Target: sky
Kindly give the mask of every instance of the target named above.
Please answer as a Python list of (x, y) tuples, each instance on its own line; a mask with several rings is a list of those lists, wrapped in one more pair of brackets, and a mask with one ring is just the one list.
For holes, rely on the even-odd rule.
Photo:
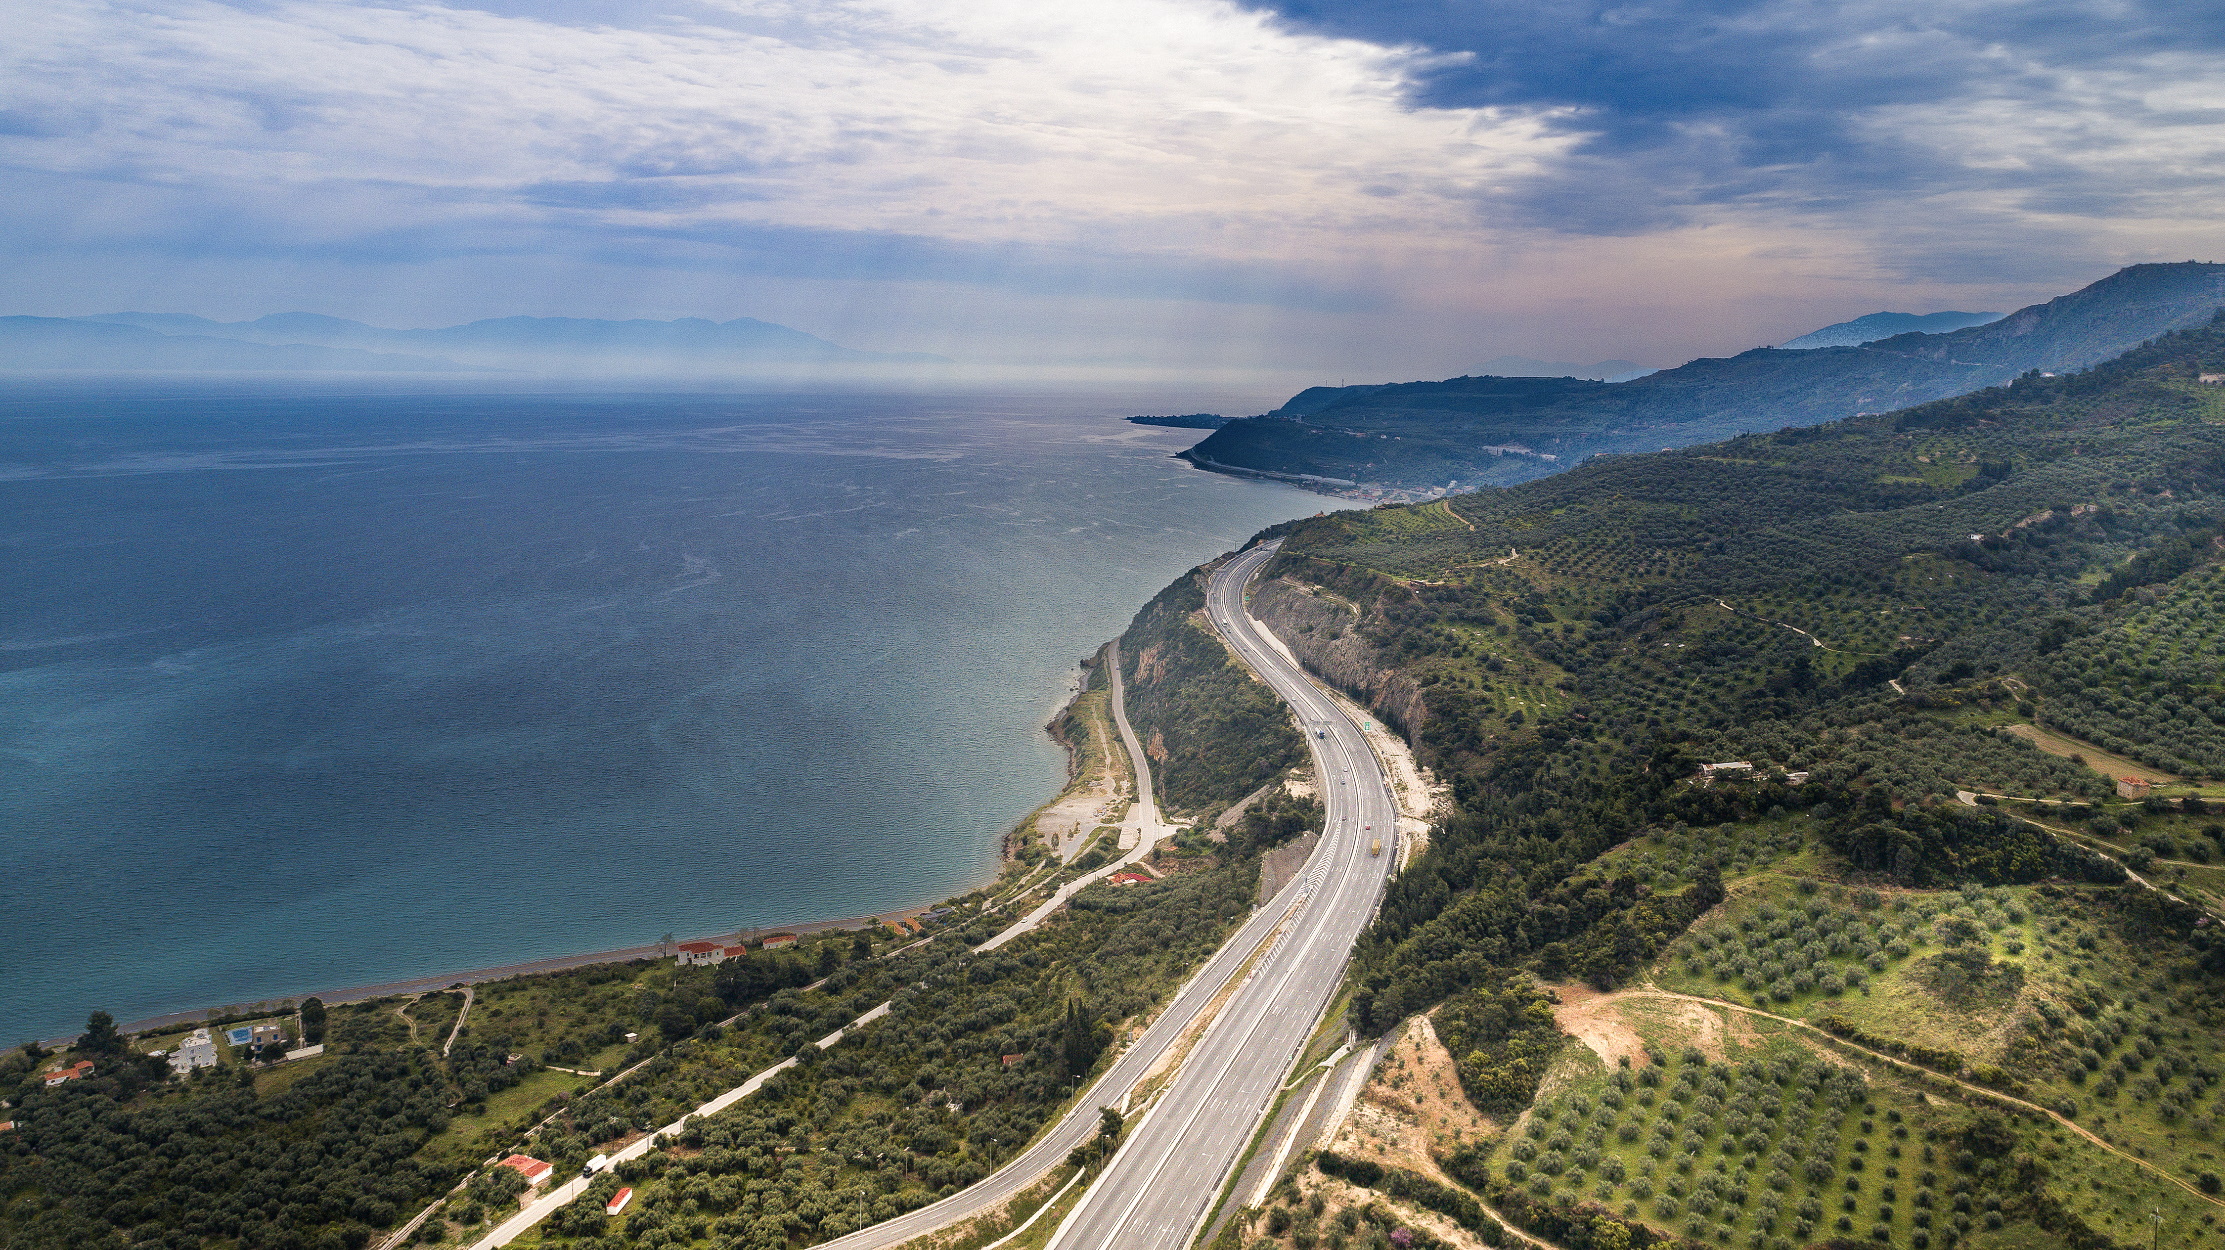
[(936, 352), (985, 369), (1069, 375), (1375, 381), (1453, 375), (1502, 354), (1669, 363), (1772, 343), (1869, 311), (2012, 310), (2145, 260), (2225, 260), (2225, 5), (2137, 0), (1844, 1), (1095, 0), (500, 0), (442, 3), (0, 0), (0, 312), (61, 316), (135, 309), (237, 319), (296, 309), (408, 327), (508, 315), (761, 317), (864, 349)]

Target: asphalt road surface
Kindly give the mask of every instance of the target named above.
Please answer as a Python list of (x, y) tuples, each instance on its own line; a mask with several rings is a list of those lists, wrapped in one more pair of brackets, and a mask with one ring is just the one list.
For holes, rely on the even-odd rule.
[[(1313, 755), (1327, 811), (1325, 835), (1303, 874), (1291, 886), (1298, 908), (1291, 927), (1241, 985), (1173, 1081), (1053, 1237), (1048, 1250), (1181, 1247), (1192, 1239), (1273, 1101), (1340, 982), (1351, 945), (1371, 918), (1396, 855), (1397, 810), (1390, 786), (1360, 731), (1263, 632), (1244, 607), (1245, 589), (1280, 544), (1265, 544), (1233, 559), (1215, 575), (1208, 589), (1208, 613), (1224, 637), (1295, 711)], [(1278, 905), (1262, 912), (1279, 920), (1286, 908)]]
[[(1099, 1130), (1101, 1106), (1117, 1106), (1149, 1070), (1157, 1064), (1283, 920), (1308, 887), (1309, 876), (1303, 873), (1260, 909), (1183, 985), (1168, 1006), (1050, 1130), (996, 1173), (936, 1203), (819, 1245), (815, 1250), (881, 1250), (991, 1211), (1025, 1191)], [(1136, 764), (1138, 808), (1154, 815), (1148, 762), (1137, 748), (1122, 709), (1116, 701), (1115, 712)], [(1237, 576), (1248, 579), (1263, 561), (1247, 554), (1248, 565)], [(1352, 740), (1372, 772), (1372, 758), (1354, 732)], [(1306, 684), (1306, 692), (1327, 711), (1328, 703)], [(1214, 581), (1216, 587), (1227, 579), (1231, 562)], [(1383, 863), (1392, 859), (1392, 846), (1386, 839)], [(1382, 829), (1395, 828), (1395, 821), (1384, 820)]]

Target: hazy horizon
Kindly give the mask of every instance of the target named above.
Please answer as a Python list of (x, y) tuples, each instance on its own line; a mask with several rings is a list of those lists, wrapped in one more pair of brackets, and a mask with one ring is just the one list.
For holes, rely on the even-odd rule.
[(2191, 4), (2074, 2), (2037, 11), (1891, 0), (1857, 9), (1684, 0), (1637, 10), (1590, 4), (1540, 10), (1332, 0), (1123, 0), (1081, 11), (931, 0), (623, 5), (601, 0), (236, 5), (204, 0), (112, 7), (79, 1), (19, 9), (1, 93), (0, 311), (62, 318), (134, 309), (238, 320), (293, 309), (393, 326), (441, 326), (500, 316), (760, 318), (863, 351), (943, 354), (983, 377), (1441, 378), (1501, 356), (1672, 364), (1782, 340), (1872, 311), (2019, 307), (2090, 283), (2127, 263), (2225, 255), (2225, 203), (2213, 194), (2225, 120), (2210, 104), (2225, 22)]

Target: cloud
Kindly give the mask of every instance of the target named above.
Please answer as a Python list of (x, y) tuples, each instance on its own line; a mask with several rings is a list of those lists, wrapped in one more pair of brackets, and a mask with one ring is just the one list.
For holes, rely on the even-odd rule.
[(1552, 119), (1552, 131), (1575, 142), (1493, 200), (1489, 208), (1543, 228), (1604, 234), (1644, 232), (1720, 217), (1724, 208), (1845, 220), (1976, 211), (1998, 230), (2002, 210), (2103, 219), (2177, 214), (2213, 218), (2217, 168), (2225, 150), (2224, 8), (2197, 0), (1382, 0), (1271, 0), (1256, 5), (1291, 29), (1439, 53), (1417, 72), (1410, 98), (1419, 108), (1503, 108)]
[(0, 158), (22, 175), (99, 181), (116, 198), (172, 201), (115, 239), (149, 246), (205, 220), (231, 221), (236, 245), (283, 250), (481, 249), (496, 239), (610, 255), (718, 251), (854, 270), (858, 261), (953, 277), (970, 265), (990, 282), (1139, 265), (1141, 290), (1188, 288), (1194, 297), (1318, 301), (1338, 280), (1262, 272), (1362, 235), (1389, 242), (1460, 227), (1476, 186), (1518, 175), (1556, 146), (1534, 118), (1489, 108), (1422, 115), (1401, 106), (1415, 56), (1358, 42), (1288, 34), (1230, 5), (1141, 0), (1072, 10), (996, 0), (710, 3), (647, 11), (630, 5), (223, 4), (68, 5), (36, 14), (13, 42), (7, 118), (95, 114), (68, 132), (37, 121), (0, 130)]
[(1781, 339), (1878, 307), (2015, 307), (2137, 260), (2204, 255), (2224, 238), (2214, 173), (2225, 154), (2219, 15), (2139, 0), (2011, 4), (1688, 0), (1237, 4), (1236, 0), (626, 0), (58, 0), (14, 7), (0, 65), (0, 298), (12, 311), (99, 312), (126, 305), (239, 317), (290, 307), (421, 324), (516, 312), (768, 318), (864, 346), (970, 355), (1253, 361), (1387, 378), (1460, 370), (1500, 354), (1663, 362)]

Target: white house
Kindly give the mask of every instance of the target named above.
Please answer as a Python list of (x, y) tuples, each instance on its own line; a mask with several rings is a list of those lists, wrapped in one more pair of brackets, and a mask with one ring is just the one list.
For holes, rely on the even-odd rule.
[(208, 1028), (204, 1027), (196, 1030), (182, 1039), (168, 1057), (168, 1061), (175, 1074), (188, 1075), (197, 1068), (216, 1066), (217, 1048)]
[(692, 941), (679, 944), (676, 949), (678, 962), (681, 966), (716, 965), (725, 959), (724, 947), (719, 943), (706, 941)]

